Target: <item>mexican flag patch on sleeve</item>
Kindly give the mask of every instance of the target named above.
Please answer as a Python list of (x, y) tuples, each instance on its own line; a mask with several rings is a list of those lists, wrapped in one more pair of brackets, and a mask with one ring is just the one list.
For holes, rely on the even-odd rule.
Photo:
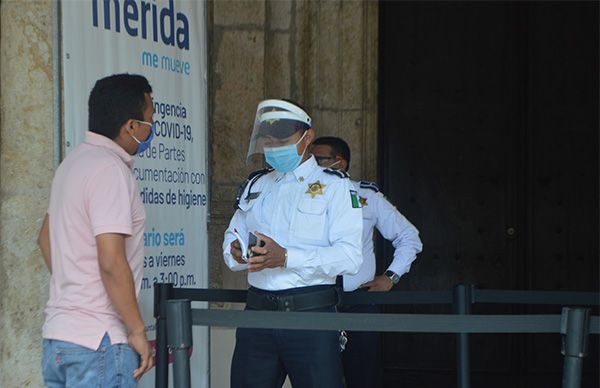
[(356, 191), (354, 190), (350, 190), (351, 200), (353, 209), (354, 208), (360, 208), (362, 207), (358, 196)]

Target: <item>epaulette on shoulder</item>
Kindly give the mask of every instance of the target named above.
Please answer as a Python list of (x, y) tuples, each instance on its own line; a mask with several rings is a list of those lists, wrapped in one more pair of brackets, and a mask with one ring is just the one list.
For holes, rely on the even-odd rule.
[(274, 170), (272, 169), (274, 168), (266, 168), (262, 169), (256, 170), (250, 173), (246, 181), (248, 182), (254, 180), (255, 178), (257, 179), (262, 176)]
[(360, 188), (373, 190), (376, 193), (380, 191), (379, 187), (378, 186), (375, 182), (365, 181), (360, 181)]
[(349, 178), (349, 174), (347, 172), (329, 168), (327, 168), (323, 170), (325, 173), (337, 176), (340, 178), (344, 179), (345, 178)]
[(248, 185), (250, 185), (249, 192), (252, 188), (252, 185), (261, 177), (267, 174), (273, 170), (273, 168), (263, 168), (265, 169), (260, 169), (253, 172), (249, 174), (248, 178), (240, 185), (236, 194), (236, 199), (234, 207), (236, 209), (238, 208), (241, 198), (241, 197), (245, 190)]

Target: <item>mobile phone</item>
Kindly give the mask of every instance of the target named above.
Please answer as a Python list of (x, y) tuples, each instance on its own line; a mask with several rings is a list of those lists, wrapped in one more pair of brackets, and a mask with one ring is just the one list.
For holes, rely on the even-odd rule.
[(248, 246), (249, 256), (257, 255), (250, 249), (254, 246), (264, 247), (265, 243), (265, 242), (257, 237), (254, 233), (250, 232), (249, 233), (248, 242)]

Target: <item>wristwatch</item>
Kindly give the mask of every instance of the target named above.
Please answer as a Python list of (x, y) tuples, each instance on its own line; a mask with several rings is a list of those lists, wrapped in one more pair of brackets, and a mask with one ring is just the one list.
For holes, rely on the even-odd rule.
[(399, 282), (400, 278), (401, 277), (394, 272), (390, 270), (386, 270), (384, 274), (385, 276), (389, 278), (393, 285), (395, 285)]

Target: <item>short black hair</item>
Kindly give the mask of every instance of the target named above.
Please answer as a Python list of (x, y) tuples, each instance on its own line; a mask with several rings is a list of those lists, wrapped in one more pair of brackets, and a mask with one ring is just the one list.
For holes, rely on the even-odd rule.
[(88, 129), (93, 132), (103, 135), (114, 140), (118, 135), (121, 127), (128, 119), (144, 120), (143, 113), (146, 108), (145, 93), (152, 93), (152, 89), (147, 79), (141, 75), (131, 74), (116, 74), (101, 79), (96, 82), (90, 94), (88, 102)]
[(313, 141), (313, 145), (326, 145), (331, 147), (334, 154), (333, 156), (339, 156), (343, 158), (347, 163), (346, 171), (348, 170), (350, 165), (351, 154), (350, 149), (347, 143), (342, 139), (338, 137), (324, 136), (325, 137), (320, 137)]

